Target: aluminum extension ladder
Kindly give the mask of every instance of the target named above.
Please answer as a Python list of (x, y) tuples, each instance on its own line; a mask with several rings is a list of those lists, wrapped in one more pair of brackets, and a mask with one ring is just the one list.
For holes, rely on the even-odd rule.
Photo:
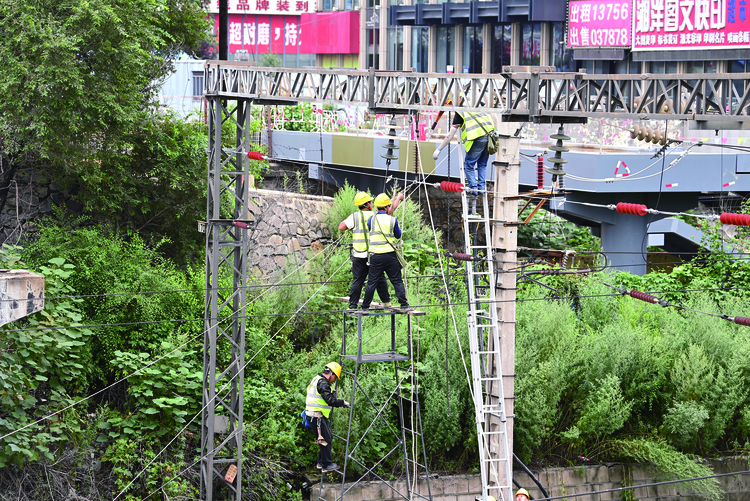
[[(499, 501), (512, 501), (512, 455), (508, 445), (507, 422), (502, 376), (501, 348), (496, 298), (495, 264), (491, 244), (491, 226), (494, 221), (490, 217), (487, 191), (478, 193), (477, 213), (472, 214), (469, 205), (472, 201), (465, 190), (461, 194), (465, 253), (474, 257), (466, 261), (467, 285), (469, 300), (467, 315), (474, 404), (482, 483), (482, 500), (487, 501), (490, 495)], [(468, 189), (462, 161), (460, 172), (461, 183)]]

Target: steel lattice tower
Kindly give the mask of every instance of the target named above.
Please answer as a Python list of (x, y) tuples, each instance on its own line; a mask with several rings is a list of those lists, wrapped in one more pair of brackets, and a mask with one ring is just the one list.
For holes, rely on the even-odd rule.
[[(214, 489), (224, 485), (231, 495), (222, 499), (241, 500), (244, 368), (245, 362), (245, 315), (248, 249), (247, 227), (253, 224), (248, 208), (249, 161), (246, 156), (249, 146), (250, 101), (244, 100), (229, 101), (207, 93), (209, 130), (206, 239), (206, 294), (205, 301), (203, 397), (201, 443), (201, 496), (208, 501), (214, 500)], [(222, 126), (226, 123), (232, 124), (234, 132), (232, 138), (222, 138)], [(219, 363), (218, 352), (230, 356), (229, 362)], [(219, 280), (230, 276), (231, 284)], [(227, 148), (222, 146), (228, 143), (232, 146)]]

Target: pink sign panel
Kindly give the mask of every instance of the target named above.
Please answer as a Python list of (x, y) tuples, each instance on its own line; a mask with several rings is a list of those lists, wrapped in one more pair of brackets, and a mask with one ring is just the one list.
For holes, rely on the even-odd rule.
[(750, 20), (747, 15), (747, 0), (635, 0), (634, 11), (634, 31), (633, 50), (658, 50), (662, 49), (681, 50), (736, 48), (750, 48)]
[[(250, 53), (262, 54), (271, 53), (275, 54), (292, 53), (313, 53), (302, 42), (301, 34), (300, 17), (292, 15), (281, 15), (229, 14), (229, 52), (246, 51)], [(218, 13), (215, 17), (215, 32), (219, 33), (219, 18)]]
[(568, 10), (567, 46), (573, 48), (627, 47), (631, 47), (631, 18), (632, 4), (631, 0), (570, 0)]

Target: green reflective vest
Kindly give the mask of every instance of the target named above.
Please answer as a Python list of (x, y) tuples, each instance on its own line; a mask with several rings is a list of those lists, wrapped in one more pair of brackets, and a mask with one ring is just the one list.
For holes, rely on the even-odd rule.
[(393, 234), (396, 219), (392, 216), (384, 213), (382, 214), (376, 214), (372, 217), (370, 225), (370, 252), (376, 254), (382, 254), (390, 252), (395, 252), (395, 247), (396, 239)]
[(355, 252), (366, 252), (369, 247), (369, 232), (366, 221), (376, 213), (373, 211), (360, 211), (359, 214), (354, 214), (354, 224), (352, 245)]
[(321, 412), (327, 419), (330, 415), (332, 407), (327, 404), (317, 389), (318, 380), (323, 379), (319, 374), (311, 382), (307, 387), (306, 406), (305, 410), (312, 412)]
[(464, 121), (461, 138), (464, 143), (466, 153), (470, 150), (474, 139), (486, 135), (495, 129), (494, 124), (489, 114), (473, 112), (465, 112), (463, 117)]

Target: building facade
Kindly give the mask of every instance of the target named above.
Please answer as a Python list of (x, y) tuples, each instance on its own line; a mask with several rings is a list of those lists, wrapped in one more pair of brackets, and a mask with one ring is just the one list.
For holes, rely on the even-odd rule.
[[(750, 53), (750, 20), (747, 16), (747, 0), (501, 0), (456, 2), (411, 0), (229, 0), (229, 59), (271, 63), (286, 67), (307, 67), (397, 70), (437, 73), (498, 73), (507, 65), (536, 65), (553, 66), (559, 71), (579, 71), (603, 74), (746, 72)], [(218, 31), (218, 0), (209, 4), (209, 13), (215, 17)]]

